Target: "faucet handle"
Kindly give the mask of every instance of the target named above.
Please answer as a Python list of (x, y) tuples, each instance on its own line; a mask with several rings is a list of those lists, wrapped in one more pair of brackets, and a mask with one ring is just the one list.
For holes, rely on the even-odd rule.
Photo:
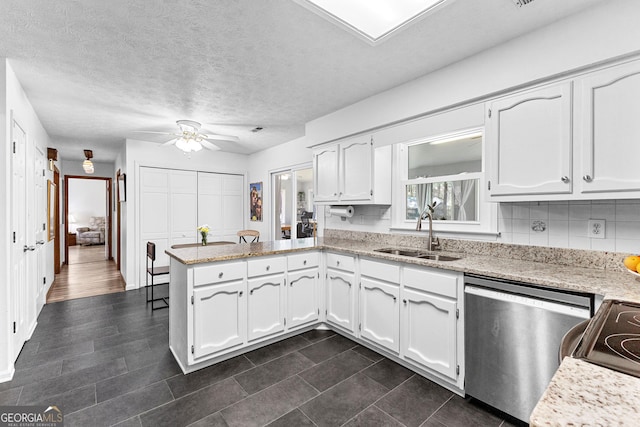
[(432, 240), (432, 248), (435, 248), (433, 249), (440, 247), (440, 242), (438, 237), (436, 237), (436, 238)]

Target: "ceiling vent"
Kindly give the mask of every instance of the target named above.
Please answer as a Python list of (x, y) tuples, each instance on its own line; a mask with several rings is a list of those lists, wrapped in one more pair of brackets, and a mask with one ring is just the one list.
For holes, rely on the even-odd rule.
[(518, 7), (521, 7), (529, 4), (533, 2), (535, 0), (513, 0), (514, 4)]

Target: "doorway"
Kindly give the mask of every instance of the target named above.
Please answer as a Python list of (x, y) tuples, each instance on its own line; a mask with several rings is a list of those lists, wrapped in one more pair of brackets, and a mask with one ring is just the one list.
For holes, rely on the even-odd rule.
[(69, 265), (74, 264), (111, 260), (112, 256), (111, 220), (112, 200), (112, 178), (77, 176), (65, 175), (65, 263)]
[(310, 165), (301, 166), (272, 173), (273, 200), (271, 205), (274, 207), (272, 233), (275, 240), (313, 237), (315, 228), (315, 209), (313, 203), (313, 192), (312, 169)]

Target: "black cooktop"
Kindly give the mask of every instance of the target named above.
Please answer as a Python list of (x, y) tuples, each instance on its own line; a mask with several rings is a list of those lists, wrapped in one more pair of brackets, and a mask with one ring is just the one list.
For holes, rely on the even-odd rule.
[(595, 364), (619, 371), (633, 376), (640, 377), (640, 304), (616, 300), (608, 300), (603, 302), (602, 306), (585, 331), (584, 335), (574, 353), (574, 358), (580, 358)]

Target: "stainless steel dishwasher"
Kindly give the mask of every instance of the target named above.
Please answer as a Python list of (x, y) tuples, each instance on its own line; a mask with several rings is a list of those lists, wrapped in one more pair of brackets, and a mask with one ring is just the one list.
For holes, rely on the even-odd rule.
[(558, 367), (558, 350), (565, 333), (575, 325), (593, 315), (593, 296), (588, 294), (569, 293), (531, 285), (473, 276), (465, 276), (465, 393), (522, 421), (528, 422), (530, 415)]

